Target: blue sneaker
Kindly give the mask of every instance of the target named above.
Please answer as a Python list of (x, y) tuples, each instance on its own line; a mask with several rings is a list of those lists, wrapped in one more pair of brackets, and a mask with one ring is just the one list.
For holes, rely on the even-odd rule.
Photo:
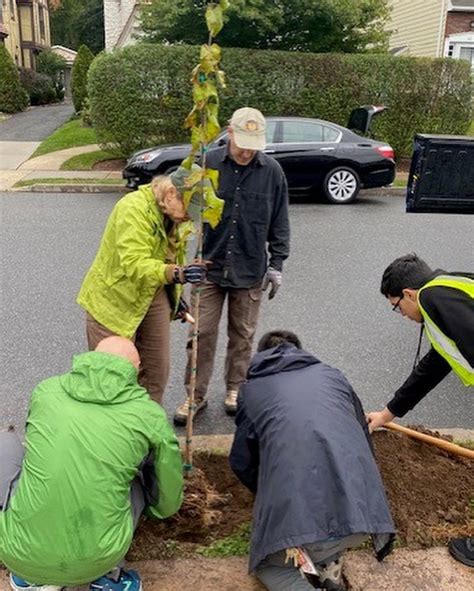
[(136, 571), (132, 570), (126, 571), (122, 569), (118, 581), (112, 579), (104, 576), (89, 584), (89, 589), (92, 591), (142, 591), (142, 586), (140, 577)]
[(16, 575), (10, 572), (9, 580), (11, 588), (15, 591), (61, 591), (62, 588), (58, 586), (46, 585), (40, 585), (29, 583)]

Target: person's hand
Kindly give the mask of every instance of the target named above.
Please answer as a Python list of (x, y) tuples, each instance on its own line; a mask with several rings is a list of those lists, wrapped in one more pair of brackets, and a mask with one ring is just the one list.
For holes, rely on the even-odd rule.
[(205, 282), (207, 275), (207, 267), (212, 263), (209, 261), (196, 262), (196, 261), (188, 265), (180, 267), (180, 266), (175, 267), (173, 274), (173, 282), (182, 284), (187, 283), (196, 284)]
[(376, 429), (383, 426), (394, 419), (395, 415), (388, 410), (388, 408), (384, 408), (383, 410), (371, 412), (366, 415), (369, 431), (370, 434)]
[(181, 320), (182, 323), (189, 322), (190, 324), (194, 324), (196, 319), (192, 316), (190, 312), (190, 307), (184, 299), (180, 296), (176, 313), (174, 320)]
[(270, 300), (274, 298), (282, 282), (282, 273), (279, 271), (271, 267), (269, 267), (265, 276), (262, 287), (262, 291), (266, 291), (271, 282), (271, 288), (268, 299)]

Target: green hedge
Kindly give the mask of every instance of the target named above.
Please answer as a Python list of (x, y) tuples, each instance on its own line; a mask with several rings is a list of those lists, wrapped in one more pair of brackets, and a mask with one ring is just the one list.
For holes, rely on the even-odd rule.
[(21, 86), (18, 69), (14, 63), (5, 46), (0, 45), (0, 112), (13, 113), (24, 110), (28, 105), (28, 94)]
[[(460, 60), (398, 57), (386, 55), (313, 54), (289, 52), (223, 48), (223, 66), (229, 83), (221, 98), (221, 123), (225, 123), (234, 109), (244, 105), (256, 106), (266, 115), (293, 115), (323, 118), (346, 126), (350, 111), (358, 105), (385, 103), (390, 110), (377, 119), (374, 129), (374, 136), (391, 143), (399, 155), (409, 153), (414, 132), (465, 133), (470, 123), (471, 84), (469, 63)], [(98, 55), (90, 68), (88, 87), (92, 117), (100, 143), (124, 157), (138, 149), (165, 142), (186, 141), (189, 135), (183, 128), (183, 121), (191, 106), (190, 72), (198, 57), (198, 48), (186, 46), (165, 47), (160, 45), (140, 44), (111, 53)]]
[(84, 109), (84, 104), (87, 98), (87, 79), (90, 66), (94, 59), (94, 55), (86, 45), (81, 45), (79, 49), (73, 65), (71, 79), (71, 90), (73, 102), (76, 113), (80, 113)]

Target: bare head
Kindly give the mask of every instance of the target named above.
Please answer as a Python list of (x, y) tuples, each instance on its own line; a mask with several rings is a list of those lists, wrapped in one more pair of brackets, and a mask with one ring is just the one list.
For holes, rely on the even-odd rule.
[(170, 219), (177, 223), (179, 223), (187, 220), (188, 218), (185, 205), (181, 194), (177, 189), (169, 176), (161, 175), (154, 178), (150, 184), (158, 206)]
[(104, 339), (99, 342), (95, 350), (95, 351), (118, 356), (130, 361), (137, 370), (140, 365), (140, 359), (139, 354), (134, 344), (131, 340), (117, 336), (112, 336)]

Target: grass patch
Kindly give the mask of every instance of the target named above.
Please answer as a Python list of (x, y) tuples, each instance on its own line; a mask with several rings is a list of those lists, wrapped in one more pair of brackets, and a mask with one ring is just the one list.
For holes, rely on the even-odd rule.
[(81, 119), (74, 119), (62, 125), (40, 144), (32, 156), (32, 158), (52, 152), (73, 147), (88, 145), (97, 143), (97, 139), (95, 131), (92, 127), (83, 126)]
[[(457, 440), (453, 442), (460, 446), (471, 450), (474, 450), (474, 440)], [(473, 499), (473, 504), (474, 502), (474, 497)]]
[(473, 136), (474, 136), (474, 120), (472, 121), (471, 122), (470, 127), (468, 131), (468, 135)]
[(39, 179), (28, 179), (17, 182), (14, 186), (15, 188), (26, 187), (37, 185), (88, 185), (92, 184), (97, 185), (125, 185), (125, 181), (121, 179), (111, 179), (83, 178), (74, 178), (70, 179), (66, 178), (43, 178)]
[(223, 539), (217, 540), (208, 546), (202, 546), (197, 548), (196, 552), (201, 555), (210, 558), (222, 558), (232, 556), (241, 556), (249, 554), (250, 534), (250, 523), (242, 525), (236, 533)]
[(61, 165), (60, 170), (92, 170), (94, 165), (99, 162), (116, 158), (111, 152), (104, 150), (98, 150), (96, 151), (76, 155), (67, 160)]
[(407, 180), (397, 179), (396, 178), (393, 182), (392, 186), (396, 188), (406, 188), (407, 184)]

